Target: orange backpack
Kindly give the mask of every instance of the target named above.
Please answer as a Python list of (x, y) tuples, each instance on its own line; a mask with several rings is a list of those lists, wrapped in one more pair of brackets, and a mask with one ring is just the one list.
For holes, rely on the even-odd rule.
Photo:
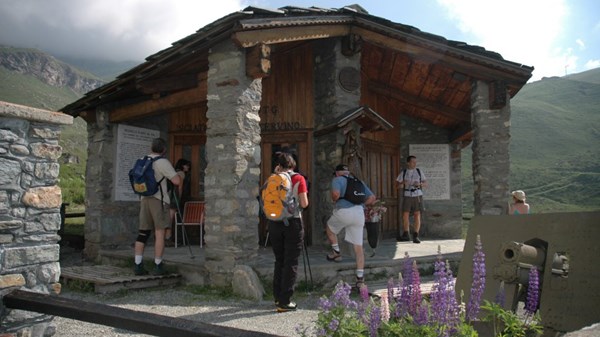
[(296, 197), (297, 193), (297, 187), (293, 188), (291, 177), (298, 173), (291, 173), (284, 172), (271, 174), (260, 189), (260, 206), (266, 218), (273, 221), (283, 221), (285, 224), (289, 218), (294, 216), (299, 208), (299, 203)]

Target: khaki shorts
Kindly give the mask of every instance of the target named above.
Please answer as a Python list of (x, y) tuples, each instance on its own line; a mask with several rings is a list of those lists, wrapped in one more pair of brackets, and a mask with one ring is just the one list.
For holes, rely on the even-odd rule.
[(354, 245), (363, 246), (364, 216), (364, 209), (360, 204), (349, 208), (334, 209), (332, 215), (328, 220), (327, 225), (332, 232), (337, 235), (342, 229), (345, 229), (345, 236), (344, 240)]
[(423, 207), (422, 196), (412, 197), (403, 196), (402, 208), (402, 212), (417, 212), (424, 211)]
[(161, 200), (151, 197), (141, 198), (139, 222), (139, 230), (145, 230), (164, 229), (170, 227), (169, 204), (163, 204)]

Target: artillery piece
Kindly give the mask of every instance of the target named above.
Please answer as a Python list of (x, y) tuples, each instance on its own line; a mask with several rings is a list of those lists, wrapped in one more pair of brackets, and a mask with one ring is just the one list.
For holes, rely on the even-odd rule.
[(470, 293), (474, 247), (477, 235), (480, 235), (486, 259), (486, 280), (483, 298), (493, 302), (503, 280), (505, 285), (504, 309), (516, 310), (520, 301), (524, 301), (530, 268), (537, 268), (540, 276), (540, 293), (539, 310), (545, 336), (554, 336), (558, 333), (574, 331), (600, 321), (600, 212), (569, 213), (533, 214), (528, 215), (476, 216), (471, 221), (458, 273), (456, 289), (458, 293), (464, 291), (466, 303)]

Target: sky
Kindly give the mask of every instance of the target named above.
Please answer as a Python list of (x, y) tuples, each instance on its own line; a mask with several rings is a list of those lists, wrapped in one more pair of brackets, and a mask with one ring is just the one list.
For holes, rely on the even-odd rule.
[(371, 14), (398, 23), (414, 26), (422, 31), (442, 36), (447, 39), (465, 42), (499, 53), (507, 60), (536, 68), (530, 82), (546, 77), (566, 75), (600, 67), (600, 1), (592, 0), (373, 0), (366, 1), (352, 0), (341, 1), (271, 0), (219, 0), (215, 2), (202, 0), (0, 0), (0, 45), (40, 49), (53, 55), (122, 61), (141, 61), (212, 22), (224, 16), (250, 6), (277, 8), (290, 5), (304, 7), (340, 8), (357, 2)]

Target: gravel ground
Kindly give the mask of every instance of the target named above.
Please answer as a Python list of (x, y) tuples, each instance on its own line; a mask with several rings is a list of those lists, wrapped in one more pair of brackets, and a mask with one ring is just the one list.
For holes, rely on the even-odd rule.
[[(312, 322), (316, 320), (318, 312), (317, 308), (318, 300), (323, 293), (309, 293), (305, 291), (297, 291), (293, 299), (298, 305), (298, 310), (294, 312), (276, 313), (274, 304), (269, 297), (260, 302), (235, 298), (224, 298), (211, 294), (194, 294), (189, 288), (181, 287), (161, 289), (133, 290), (111, 294), (97, 294), (90, 292), (82, 292), (63, 288), (61, 295), (63, 297), (115, 306), (133, 310), (146, 312), (196, 321), (248, 330), (263, 332), (283, 336), (298, 336), (296, 329), (299, 325), (312, 326)], [(56, 327), (56, 337), (138, 337), (150, 335), (137, 333), (121, 329), (55, 316), (53, 323)], [(67, 266), (75, 264), (81, 264), (81, 251), (67, 247), (61, 247), (61, 266)]]
[[(296, 312), (279, 313), (275, 312), (274, 302), (265, 300), (258, 302), (248, 300), (232, 299), (226, 300), (216, 298), (210, 295), (197, 295), (183, 288), (157, 290), (138, 290), (122, 293), (102, 295), (64, 290), (61, 296), (82, 300), (116, 306), (133, 310), (142, 311), (174, 317), (248, 330), (258, 331), (283, 336), (299, 336), (295, 328), (301, 324), (309, 325), (318, 317), (316, 308), (319, 295), (309, 295), (301, 292), (295, 299), (299, 308)], [(122, 337), (149, 336), (107, 326), (94, 324), (56, 316), (54, 322), (56, 329), (56, 337), (81, 337), (85, 336), (104, 337)]]

